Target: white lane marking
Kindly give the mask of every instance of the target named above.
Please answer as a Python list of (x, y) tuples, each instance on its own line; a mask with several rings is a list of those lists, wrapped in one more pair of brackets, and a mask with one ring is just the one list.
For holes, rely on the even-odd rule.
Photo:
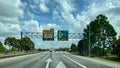
[(56, 68), (66, 68), (66, 67), (61, 60), (57, 65)]
[(45, 68), (49, 68), (50, 61), (51, 63), (52, 61), (50, 58), (46, 60), (47, 64), (46, 64)]
[(63, 54), (65, 57), (75, 63), (84, 68), (88, 68), (87, 67), (77, 62)]

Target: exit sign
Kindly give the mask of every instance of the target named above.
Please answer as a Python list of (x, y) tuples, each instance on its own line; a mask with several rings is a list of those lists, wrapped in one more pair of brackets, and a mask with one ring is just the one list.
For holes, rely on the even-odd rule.
[(68, 31), (66, 30), (58, 30), (58, 41), (68, 41)]

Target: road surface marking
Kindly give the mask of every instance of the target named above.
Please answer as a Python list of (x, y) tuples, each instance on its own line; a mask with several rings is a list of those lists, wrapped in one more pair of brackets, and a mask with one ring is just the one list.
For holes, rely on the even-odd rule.
[(70, 58), (65, 55), (64, 54), (65, 57), (75, 63), (84, 68), (88, 68), (87, 67), (77, 62)]
[(47, 63), (45, 67), (45, 68), (49, 68), (50, 61), (51, 63), (52, 61), (49, 57), (46, 61)]
[(66, 68), (66, 67), (61, 60), (57, 65), (56, 68)]

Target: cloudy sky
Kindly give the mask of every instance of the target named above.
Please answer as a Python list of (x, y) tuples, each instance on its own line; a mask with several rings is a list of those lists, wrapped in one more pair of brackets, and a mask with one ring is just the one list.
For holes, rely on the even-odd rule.
[[(75, 33), (77, 32), (82, 33), (84, 28), (86, 28), (86, 25), (89, 24), (90, 21), (94, 20), (97, 15), (102, 14), (106, 15), (108, 18), (108, 19), (115, 29), (119, 36), (120, 34), (120, 0), (0, 0), (0, 41), (2, 41), (3, 42), (5, 38), (10, 36), (13, 37), (20, 38), (20, 33), (21, 31), (32, 32), (41, 32), (41, 30), (47, 29), (54, 28), (55, 31), (60, 30), (69, 30), (69, 32)], [(37, 48), (47, 48), (56, 47), (54, 48), (63, 47), (70, 47), (70, 44), (73, 43), (77, 44), (78, 40), (70, 40), (66, 42), (54, 41), (42, 41), (39, 37), (38, 39), (34, 39), (30, 38), (34, 41), (36, 49)]]

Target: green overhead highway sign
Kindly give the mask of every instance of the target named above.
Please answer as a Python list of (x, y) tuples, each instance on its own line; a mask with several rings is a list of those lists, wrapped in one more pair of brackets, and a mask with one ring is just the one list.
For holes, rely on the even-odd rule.
[(66, 30), (58, 30), (58, 41), (68, 41), (68, 31)]

